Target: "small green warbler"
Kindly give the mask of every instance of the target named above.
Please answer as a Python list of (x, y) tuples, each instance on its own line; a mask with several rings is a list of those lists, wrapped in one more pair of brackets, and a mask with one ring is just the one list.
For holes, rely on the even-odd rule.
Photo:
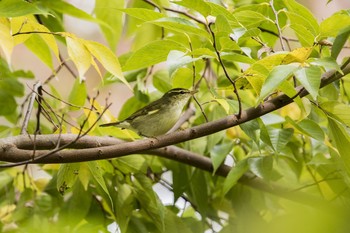
[(179, 119), (181, 115), (183, 109), (186, 104), (191, 97), (195, 92), (182, 88), (174, 88), (166, 93), (159, 99), (140, 109), (122, 121), (109, 123), (100, 125), (102, 127), (111, 126), (115, 126), (124, 129), (129, 129), (134, 131), (138, 133), (139, 135), (149, 137), (153, 137), (167, 133), (175, 124)]

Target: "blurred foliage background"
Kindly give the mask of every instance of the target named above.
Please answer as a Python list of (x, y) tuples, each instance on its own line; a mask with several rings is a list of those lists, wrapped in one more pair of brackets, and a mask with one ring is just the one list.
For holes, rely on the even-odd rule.
[[(182, 128), (204, 124), (206, 120), (213, 121), (252, 107), (281, 94), (294, 97), (299, 93), (294, 87), (302, 85), (310, 94), (304, 98), (296, 97), (293, 103), (266, 115), (254, 119), (239, 126), (197, 139), (175, 145), (211, 159), (214, 171), (223, 163), (233, 167), (225, 178), (178, 162), (171, 161), (151, 155), (130, 155), (116, 159), (67, 164), (28, 165), (0, 169), (0, 230), (4, 232), (126, 232), (348, 232), (349, 188), (350, 109), (349, 105), (350, 79), (344, 68), (349, 62), (350, 5), (331, 13), (332, 6), (346, 1), (316, 1), (325, 11), (321, 13), (312, 5), (315, 1), (274, 0), (212, 1), (195, 0), (171, 1), (164, 0), (144, 1), (101, 0), (80, 2), (39, 0), (34, 1), (2, 0), (0, 4), (0, 94), (1, 138), (19, 135), (33, 84), (41, 80), (43, 95), (40, 126), (33, 111), (26, 133), (74, 133), (90, 129), (89, 135), (102, 136), (108, 135), (125, 140), (139, 139), (134, 132), (112, 128), (100, 128), (93, 125), (106, 105), (111, 102), (118, 107), (107, 110), (99, 121), (104, 123), (124, 118), (172, 88), (179, 87), (199, 90), (196, 96), (200, 105), (192, 101), (187, 109), (195, 109), (194, 114), (183, 124)], [(320, 90), (321, 77), (328, 72), (337, 72), (343, 77)], [(241, 181), (244, 174), (262, 182), (260, 186), (250, 186)], [(272, 187), (280, 187), (283, 192), (265, 192)]]

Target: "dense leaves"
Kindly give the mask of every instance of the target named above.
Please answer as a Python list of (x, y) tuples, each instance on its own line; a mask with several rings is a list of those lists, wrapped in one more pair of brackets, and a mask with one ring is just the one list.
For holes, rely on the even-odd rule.
[[(33, 106), (40, 116), (32, 117), (26, 129), (28, 133), (86, 133), (98, 136), (108, 135), (129, 141), (139, 138), (135, 132), (113, 128), (98, 128), (95, 121), (109, 122), (124, 118), (172, 88), (180, 87), (199, 90), (191, 107), (197, 110), (181, 127), (190, 127), (217, 120), (263, 103), (283, 94), (295, 99), (293, 103), (264, 116), (252, 116), (253, 120), (232, 128), (176, 145), (184, 149), (211, 159), (213, 172), (207, 172), (187, 165), (150, 155), (130, 155), (114, 159), (56, 165), (31, 165), (0, 170), (0, 232), (145, 232), (342, 232), (350, 229), (345, 219), (350, 202), (349, 182), (350, 178), (349, 137), (350, 115), (350, 75), (340, 70), (349, 64), (348, 50), (350, 30), (349, 10), (344, 9), (321, 21), (317, 20), (308, 8), (294, 0), (272, 1), (210, 1), (198, 0), (166, 1), (145, 1), (96, 0), (92, 10), (86, 11), (66, 1), (39, 0), (35, 1), (1, 0), (0, 5), (0, 137), (18, 135), (29, 102), (32, 84), (26, 84), (29, 79), (44, 80), (42, 99)], [(96, 89), (114, 88), (116, 83), (133, 95), (123, 105), (117, 118), (109, 110), (102, 112), (106, 104), (120, 101), (94, 97)], [(36, 77), (32, 71), (18, 70), (16, 49), (28, 49), (53, 73), (48, 77)], [(97, 24), (107, 45), (80, 36), (75, 32), (66, 30), (66, 16)], [(72, 85), (66, 85), (62, 94), (51, 79), (66, 80), (60, 72), (67, 68)], [(327, 72), (337, 72), (342, 78), (321, 89), (321, 81)], [(231, 166), (225, 177), (219, 177), (214, 173), (224, 164)], [(299, 98), (299, 88), (303, 88), (309, 93), (305, 98)], [(123, 46), (127, 47), (125, 54), (115, 54)], [(93, 92), (89, 88), (90, 81), (95, 86)], [(326, 5), (326, 0), (316, 3)]]

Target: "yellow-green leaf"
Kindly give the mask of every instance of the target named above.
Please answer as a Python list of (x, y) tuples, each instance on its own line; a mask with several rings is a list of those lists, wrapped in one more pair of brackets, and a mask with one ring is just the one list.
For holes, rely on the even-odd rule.
[(105, 68), (108, 71), (119, 79), (131, 89), (132, 89), (127, 81), (124, 77), (119, 61), (115, 54), (109, 49), (105, 46), (97, 42), (84, 40), (84, 44), (90, 52)]
[(50, 68), (53, 70), (54, 69), (53, 65), (52, 58), (49, 46), (47, 45), (40, 35), (34, 34), (30, 37), (24, 42), (28, 49), (29, 49), (44, 63)]
[(76, 66), (78, 70), (80, 79), (82, 79), (86, 72), (89, 68), (91, 66), (91, 62), (92, 58), (90, 53), (85, 46), (83, 41), (80, 39), (73, 37), (66, 37), (67, 47), (69, 57), (70, 57)]
[(303, 48), (298, 48), (288, 53), (284, 59), (282, 60), (282, 64), (288, 64), (296, 62), (299, 63), (303, 63), (307, 60), (310, 55), (312, 51), (312, 47), (301, 47)]
[(1, 18), (0, 23), (0, 36), (1, 40), (0, 47), (4, 53), (7, 61), (9, 64), (11, 61), (11, 56), (13, 49), (14, 45), (14, 41), (11, 35), (10, 29), (8, 24), (5, 19), (3, 21)]

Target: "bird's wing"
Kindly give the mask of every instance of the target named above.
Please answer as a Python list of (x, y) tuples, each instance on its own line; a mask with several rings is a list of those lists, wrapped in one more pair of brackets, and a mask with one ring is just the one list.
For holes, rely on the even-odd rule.
[(125, 121), (129, 121), (134, 119), (140, 116), (142, 116), (157, 113), (160, 108), (160, 103), (161, 105), (160, 99), (159, 99), (155, 101), (150, 103), (150, 104), (138, 110), (128, 117)]

